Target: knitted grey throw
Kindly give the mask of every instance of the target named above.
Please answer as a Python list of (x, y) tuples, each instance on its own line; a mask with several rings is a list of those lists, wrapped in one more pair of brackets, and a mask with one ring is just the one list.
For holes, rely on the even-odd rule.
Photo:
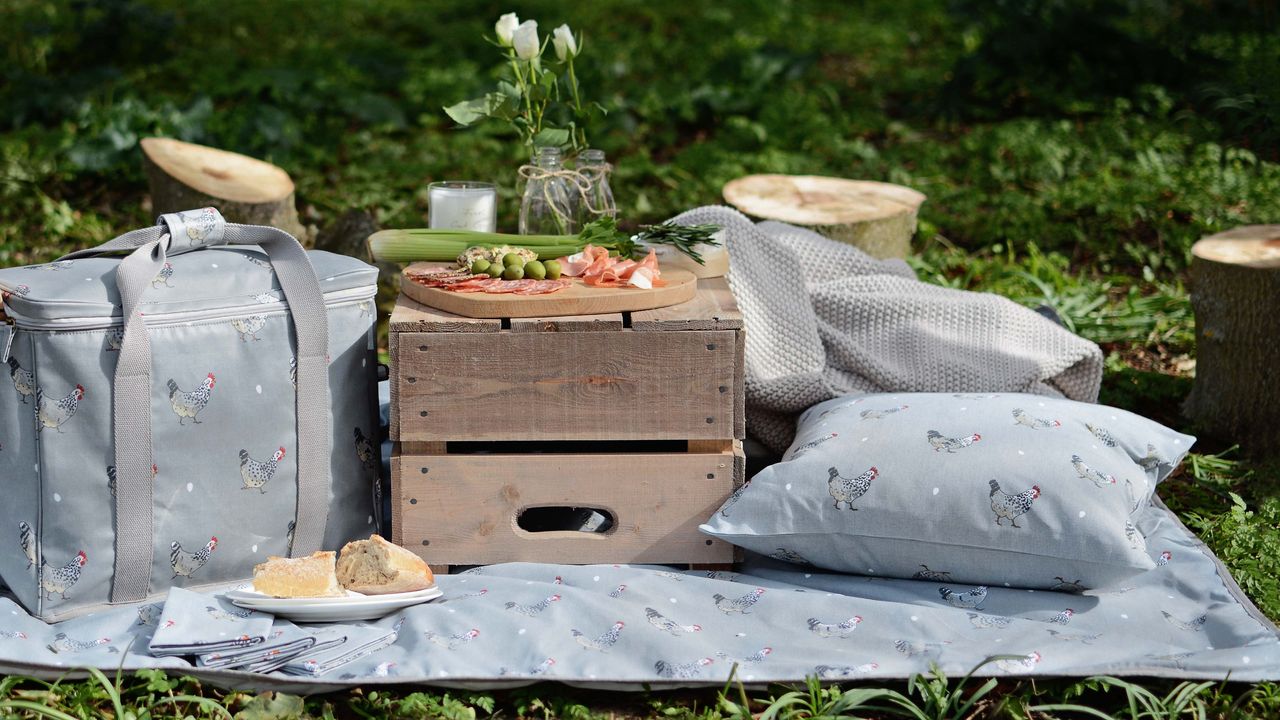
[(866, 392), (1027, 392), (1090, 402), (1097, 400), (1104, 360), (1099, 347), (1030, 310), (998, 295), (954, 290), (921, 282), (902, 260), (878, 260), (853, 247), (791, 225), (769, 221), (757, 224), (728, 207), (701, 207), (674, 217), (675, 223), (720, 225), (730, 254), (729, 282), (743, 314), (746, 331), (745, 385), (748, 434), (780, 452), (792, 442), (796, 415), (815, 403), (843, 394)]

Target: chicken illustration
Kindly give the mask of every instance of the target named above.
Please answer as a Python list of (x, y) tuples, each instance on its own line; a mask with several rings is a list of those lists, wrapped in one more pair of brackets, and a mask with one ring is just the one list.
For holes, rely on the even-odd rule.
[(375, 453), (372, 440), (365, 435), (357, 426), (354, 430), (355, 448), (356, 454), (365, 469), (371, 471), (375, 469), (378, 458), (377, 452)]
[(39, 421), (37, 430), (52, 429), (62, 432), (61, 426), (70, 420), (78, 409), (79, 403), (84, 398), (85, 391), (82, 385), (77, 384), (65, 397), (55, 400), (43, 396), (43, 389), (37, 386), (35, 393), (37, 408), (37, 417)]
[(749, 614), (749, 609), (755, 605), (766, 590), (762, 588), (757, 588), (747, 594), (735, 599), (730, 599), (718, 593), (713, 595), (715, 606), (725, 614)]
[(464, 632), (451, 635), (446, 638), (440, 636), (436, 633), (431, 631), (425, 631), (425, 638), (437, 646), (443, 647), (449, 650), (455, 650), (478, 637), (481, 634), (479, 630), (474, 628)]
[(21, 367), (16, 357), (11, 356), (7, 359), (10, 370), (11, 379), (22, 403), (27, 405), (28, 401), (27, 398), (32, 397), (36, 391), (36, 385), (33, 377), (31, 373)]
[(1128, 505), (1130, 514), (1136, 513), (1140, 507), (1141, 503), (1138, 497), (1136, 489), (1132, 481), (1126, 478), (1125, 483), (1126, 498)]
[(912, 580), (922, 580), (942, 582), (950, 582), (952, 579), (949, 572), (931, 570), (927, 565), (922, 564), (919, 566), (921, 570), (915, 572), (912, 576)]
[(1083, 461), (1079, 455), (1072, 454), (1071, 460), (1073, 467), (1080, 478), (1090, 481), (1097, 487), (1102, 488), (1108, 485), (1113, 485), (1117, 483), (1117, 479), (1112, 475), (1102, 472), (1091, 467)]
[(55, 635), (53, 642), (47, 645), (47, 649), (56, 654), (65, 653), (73, 653), (91, 649), (99, 646), (109, 644), (110, 638), (101, 638), (93, 640), (84, 641), (80, 641), (69, 638), (66, 633), (60, 632)]
[(248, 262), (270, 272), (273, 271), (273, 267), (269, 262), (250, 254), (242, 254), (241, 256)]
[(1147, 472), (1156, 472), (1160, 465), (1165, 462), (1160, 458), (1154, 445), (1148, 442), (1145, 456), (1137, 460), (1137, 464)]
[(953, 454), (958, 450), (968, 447), (981, 440), (981, 435), (977, 433), (962, 437), (954, 438), (945, 437), (935, 430), (927, 430), (927, 437), (928, 441), (933, 448), (935, 452), (945, 451)]
[(723, 652), (715, 652), (716, 656), (725, 662), (732, 663), (736, 663), (740, 665), (747, 665), (762, 662), (773, 652), (772, 648), (766, 646), (748, 656), (740, 658), (734, 658)]
[(814, 675), (820, 679), (840, 679), (853, 677), (866, 674), (878, 669), (879, 664), (873, 662), (855, 666), (841, 666), (819, 665), (814, 668)]
[(277, 471), (280, 461), (285, 457), (286, 451), (284, 447), (279, 447), (269, 460), (263, 461), (254, 460), (245, 449), (239, 450), (240, 468), (243, 484), (241, 489), (257, 489), (260, 493), (265, 494), (265, 485), (272, 480)]
[(1161, 552), (1159, 557), (1156, 561), (1156, 566), (1161, 567), (1167, 565), (1170, 561), (1172, 557), (1172, 553), (1168, 550)]
[(225, 610), (212, 606), (206, 606), (206, 611), (210, 617), (216, 620), (233, 622), (253, 617), (258, 614), (251, 610)]
[(948, 587), (940, 587), (938, 591), (941, 597), (949, 604), (954, 607), (961, 608), (981, 609), (981, 605), (988, 596), (988, 588), (984, 586), (978, 586), (973, 589), (963, 593), (952, 590)]
[(657, 676), (666, 679), (689, 679), (701, 676), (702, 669), (714, 663), (713, 658), (702, 658), (692, 662), (675, 664), (664, 661), (657, 661), (654, 665)]
[(107, 331), (106, 336), (106, 351), (111, 352), (119, 352), (122, 346), (124, 334), (124, 329), (122, 328), (113, 328)]
[(849, 510), (854, 511), (853, 502), (865, 494), (869, 489), (873, 480), (878, 477), (878, 470), (877, 466), (873, 466), (854, 478), (843, 478), (835, 467), (829, 468), (828, 489), (834, 501), (834, 506), (839, 509), (841, 503), (846, 503)]
[(1066, 642), (1080, 642), (1081, 644), (1090, 645), (1101, 637), (1101, 634), (1084, 634), (1064, 633), (1054, 629), (1048, 629), (1048, 633), (1055, 639)]
[(372, 674), (375, 677), (391, 677), (396, 674), (394, 669), (398, 664), (389, 660), (376, 665)]
[(617, 621), (609, 629), (599, 636), (593, 639), (576, 629), (571, 629), (571, 633), (577, 643), (584, 648), (603, 652), (616, 643), (625, 625), (624, 621)]
[(143, 626), (149, 626), (157, 624), (164, 608), (162, 603), (151, 603), (138, 608), (137, 611), (137, 619), (135, 624)]
[(1207, 614), (1203, 614), (1188, 621), (1183, 621), (1173, 616), (1166, 611), (1161, 611), (1162, 615), (1168, 623), (1182, 630), (1196, 632), (1201, 631), (1207, 620)]
[(816, 635), (823, 638), (837, 637), (844, 638), (849, 636), (863, 620), (862, 616), (856, 615), (837, 623), (824, 623), (816, 618), (808, 618), (807, 623), (809, 630)]
[(1066, 608), (1046, 621), (1050, 623), (1064, 626), (1069, 624), (1075, 612), (1072, 608)]
[(673, 636), (678, 636), (688, 633), (700, 632), (702, 628), (698, 624), (688, 625), (680, 625), (673, 620), (664, 616), (654, 609), (646, 606), (645, 611), (649, 623), (654, 627)]
[(832, 433), (800, 445), (790, 451), (786, 459), (795, 459), (808, 451), (838, 436), (838, 433), (832, 432)]
[(474, 592), (450, 597), (452, 602), (457, 602), (461, 600), (484, 597), (488, 592), (487, 588)]
[(750, 483), (748, 482), (735, 489), (728, 499), (724, 503), (719, 512), (722, 517), (729, 517), (729, 512), (741, 499), (746, 492)]
[(653, 574), (674, 582), (684, 582), (684, 576), (678, 573), (667, 571), (657, 571)]
[(1033, 485), (1031, 489), (1012, 495), (1006, 493), (1002, 491), (996, 478), (989, 481), (990, 491), (989, 495), (991, 508), (996, 517), (996, 524), (1001, 526), (1004, 519), (1008, 519), (1014, 528), (1022, 528), (1015, 522), (1017, 518), (1031, 510), (1033, 502), (1040, 497), (1041, 492), (1038, 485)]
[(533, 676), (537, 676), (542, 675), (555, 665), (557, 661), (553, 657), (548, 657), (538, 664), (529, 670), (527, 674)]
[(881, 419), (889, 415), (899, 412), (907, 410), (909, 406), (903, 405), (895, 407), (880, 410), (872, 409), (865, 410), (860, 413), (861, 420), (877, 419)]
[(289, 370), (289, 379), (296, 391), (297, 385), (297, 360), (296, 356), (291, 358)]
[(231, 319), (231, 325), (238, 332), (242, 342), (246, 342), (251, 339), (255, 341), (261, 340), (257, 335), (264, 327), (266, 319), (264, 316), (256, 315), (240, 318)]
[(1108, 447), (1117, 447), (1117, 442), (1113, 435), (1106, 428), (1088, 423), (1086, 423), (1086, 428), (1104, 445)]
[(174, 287), (169, 282), (173, 275), (174, 271), (172, 266), (169, 262), (165, 262), (163, 266), (153, 280), (151, 284), (154, 289), (162, 286), (170, 288)]
[(627, 588), (627, 584), (620, 584), (613, 589), (608, 595), (608, 597), (615, 599), (619, 598)]
[(369, 300), (365, 300), (358, 303), (358, 307), (360, 312), (360, 318), (372, 316), (373, 310), (373, 302)]
[(1056, 583), (1049, 588), (1050, 590), (1064, 592), (1071, 592), (1075, 593), (1082, 592), (1087, 588), (1080, 584), (1079, 579), (1069, 581), (1060, 576), (1055, 576)]
[(74, 261), (70, 260), (61, 260), (50, 263), (38, 265), (25, 266), (24, 270), (30, 270), (59, 271), (69, 269), (74, 265)]
[(39, 577), (39, 584), (46, 599), (52, 599), (55, 593), (59, 594), (63, 600), (67, 599), (66, 592), (77, 583), (81, 576), (82, 569), (87, 562), (87, 555), (82, 551), (78, 551), (74, 557), (64, 565), (54, 568), (49, 566), (46, 560), (42, 562)]
[(27, 569), (32, 568), (36, 563), (36, 539), (32, 527), (23, 520), (18, 523), (19, 531), (19, 540), (20, 546), (27, 560)]
[(28, 637), (25, 632), (20, 631), (0, 630), (0, 639), (27, 639)]
[(560, 594), (554, 594), (532, 605), (522, 605), (509, 601), (503, 606), (507, 609), (529, 617), (534, 617), (538, 615), (548, 608), (552, 603), (561, 600)]
[(778, 548), (768, 556), (780, 561), (801, 565), (811, 565), (810, 561), (800, 554), (794, 551), (784, 548)]
[(179, 418), (180, 425), (185, 424), (185, 419), (192, 419), (193, 423), (200, 424), (197, 415), (207, 406), (216, 382), (215, 376), (211, 371), (199, 387), (189, 392), (183, 392), (172, 378), (167, 381), (170, 403), (173, 410)]
[(208, 562), (212, 553), (216, 549), (218, 542), (217, 536), (213, 536), (200, 550), (194, 553), (187, 552), (183, 550), (180, 542), (176, 541), (171, 543), (170, 559), (172, 568), (174, 572), (173, 578), (181, 577), (190, 577)]
[(1056, 428), (1061, 426), (1061, 422), (1057, 420), (1035, 418), (1029, 415), (1020, 408), (1015, 408), (1012, 412), (1016, 424), (1025, 426), (1034, 429), (1039, 429)]
[(17, 295), (20, 297), (25, 297), (29, 295), (30, 289), (28, 285), (24, 284), (17, 284), (12, 290), (4, 289), (0, 289), (0, 301), (6, 301), (13, 295)]
[(1125, 533), (1126, 537), (1132, 549), (1139, 549), (1145, 545), (1145, 541), (1136, 527), (1131, 521), (1127, 521), (1125, 525)]
[(972, 613), (966, 613), (971, 623), (975, 628), (982, 629), (1002, 628), (1006, 627), (1012, 623), (1012, 618), (1000, 616)]
[(909, 658), (918, 656), (931, 655), (941, 652), (942, 646), (950, 644), (950, 641), (933, 642), (917, 641), (909, 641), (904, 639), (896, 641), (894, 646), (897, 651)]
[(1003, 671), (1011, 673), (1022, 673), (1034, 671), (1036, 665), (1040, 663), (1042, 658), (1039, 652), (1032, 652), (1021, 658), (1017, 659), (1002, 659), (995, 662), (996, 666)]

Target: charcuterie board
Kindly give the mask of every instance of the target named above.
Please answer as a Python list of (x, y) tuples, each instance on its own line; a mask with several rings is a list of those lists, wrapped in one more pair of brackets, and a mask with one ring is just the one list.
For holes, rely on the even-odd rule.
[(448, 265), (439, 263), (414, 263), (405, 269), (401, 285), (402, 293), (418, 303), (460, 316), (475, 318), (519, 318), (588, 315), (640, 311), (676, 305), (693, 299), (697, 290), (697, 278), (689, 270), (661, 267), (661, 276), (664, 286), (650, 289), (627, 287), (592, 287), (575, 278), (567, 278), (572, 283), (563, 290), (539, 295), (476, 293), (462, 293), (426, 286), (413, 281), (414, 276), (447, 269)]

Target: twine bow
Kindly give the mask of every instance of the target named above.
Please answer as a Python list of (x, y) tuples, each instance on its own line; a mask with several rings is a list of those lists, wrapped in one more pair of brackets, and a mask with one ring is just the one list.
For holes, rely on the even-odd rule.
[[(528, 182), (555, 179), (564, 179), (577, 191), (581, 198), (583, 207), (594, 216), (605, 216), (612, 208), (598, 207), (593, 203), (590, 192), (593, 187), (612, 172), (613, 168), (611, 164), (606, 163), (578, 169), (561, 168), (555, 171), (529, 164), (520, 166), (518, 171), (520, 176)], [(544, 198), (562, 223), (568, 220), (568, 214), (551, 198), (549, 185), (544, 184)]]

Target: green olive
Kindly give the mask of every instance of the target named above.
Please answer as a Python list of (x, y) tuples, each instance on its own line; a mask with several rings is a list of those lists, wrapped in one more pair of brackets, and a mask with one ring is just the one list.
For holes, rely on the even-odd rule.
[(562, 273), (562, 269), (560, 263), (555, 260), (549, 260), (542, 263), (544, 267), (547, 279), (559, 279)]
[(522, 256), (516, 253), (507, 253), (502, 259), (502, 264), (506, 267), (523, 266), (525, 261)]
[(479, 258), (474, 261), (471, 266), (471, 274), (477, 274), (486, 273), (492, 264), (487, 259)]
[(499, 263), (491, 263), (485, 272), (492, 278), (500, 278), (504, 271), (504, 267)]
[(508, 280), (521, 280), (524, 276), (524, 269), (518, 265), (514, 265), (506, 267), (502, 274), (503, 279)]
[(546, 276), (546, 270), (543, 262), (534, 260), (524, 264), (524, 273), (525, 277), (535, 280), (543, 280)]

